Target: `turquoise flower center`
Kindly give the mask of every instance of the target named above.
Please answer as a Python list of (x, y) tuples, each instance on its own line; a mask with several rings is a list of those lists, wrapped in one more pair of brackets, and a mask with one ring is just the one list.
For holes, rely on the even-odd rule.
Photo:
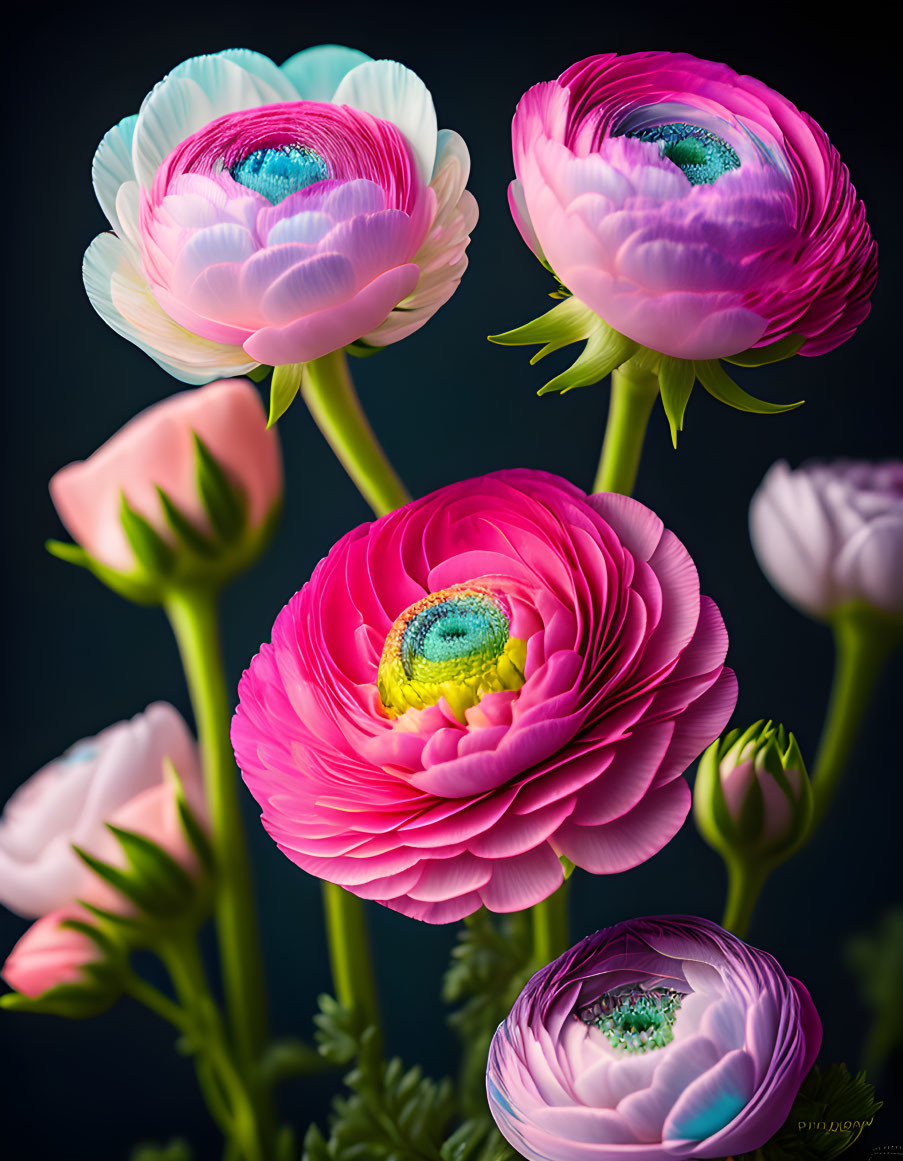
[(603, 994), (597, 1001), (577, 1012), (578, 1018), (585, 1023), (598, 1028), (614, 1048), (629, 1053), (640, 1053), (665, 1046), (673, 1040), (673, 1025), (682, 1000), (682, 994), (671, 989), (659, 988), (647, 991), (635, 989)]
[(707, 129), (685, 122), (673, 122), (666, 124), (628, 131), (625, 135), (644, 141), (659, 143), (661, 156), (666, 157), (681, 169), (691, 184), (711, 184), (728, 171), (739, 168), (741, 164), (739, 155), (728, 143)]
[(274, 205), (299, 190), (326, 179), (330, 176), (326, 161), (315, 151), (308, 146), (295, 144), (256, 150), (229, 168), (230, 175), (236, 182), (261, 194)]
[(422, 709), (444, 698), (459, 719), (488, 692), (519, 689), (524, 680), (526, 642), (510, 636), (510, 620), (506, 603), (490, 591), (466, 583), (433, 593), (409, 607), (398, 618), (387, 636), (378, 669), (377, 686), (381, 701), (389, 716), (398, 716), (412, 707)]
[(495, 661), (504, 650), (509, 637), (509, 621), (502, 608), (489, 598), (475, 593), (450, 598), (422, 609), (406, 624), (401, 641), (401, 661), (405, 674), (409, 679), (439, 681), (464, 677)]

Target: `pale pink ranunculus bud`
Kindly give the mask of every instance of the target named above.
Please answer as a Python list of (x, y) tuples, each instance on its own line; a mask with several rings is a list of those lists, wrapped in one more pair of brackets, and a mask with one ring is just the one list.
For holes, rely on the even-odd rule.
[[(213, 568), (220, 552), (261, 531), (281, 502), (283, 481), (279, 441), (275, 430), (268, 430), (261, 400), (248, 379), (220, 380), (199, 389), (179, 393), (139, 413), (87, 459), (61, 468), (50, 481), (51, 497), (65, 526), (80, 546), (104, 567), (128, 574), (143, 564), (123, 521), (123, 501), (147, 523), (166, 548), (186, 548), (167, 517), (161, 490), (209, 546), (206, 552), (192, 553), (192, 540), (187, 545), (188, 567)], [(234, 527), (223, 526), (222, 504), (212, 503), (201, 484), (198, 439), (221, 470), (230, 490), (226, 499), (239, 507), (231, 517)], [(248, 555), (238, 545), (239, 556)]]
[(750, 509), (750, 534), (755, 554), (767, 578), (786, 599), (814, 617), (826, 618), (843, 605), (861, 602), (891, 616), (903, 616), (903, 461), (872, 463), (840, 460), (828, 463), (811, 463), (792, 471), (784, 460), (772, 465), (752, 499)]
[(101, 953), (96, 943), (81, 931), (61, 925), (66, 919), (75, 919), (86, 922), (91, 920), (90, 912), (78, 907), (68, 907), (54, 911), (33, 923), (15, 945), (0, 970), (0, 975), (9, 986), (26, 997), (35, 998), (52, 988), (67, 984), (78, 984), (84, 982), (84, 967), (101, 959)]
[(197, 868), (197, 857), (181, 826), (175, 782), (167, 776), (167, 759), (177, 772), (187, 802), (196, 817), (207, 818), (197, 746), (180, 714), (170, 705), (159, 701), (128, 721), (117, 722), (93, 738), (82, 740), (36, 773), (15, 792), (0, 816), (0, 901), (11, 910), (28, 917), (45, 916), (80, 899), (109, 910), (128, 911), (128, 903), (92, 872), (73, 851), (73, 844), (94, 857), (124, 867), (125, 855), (105, 823), (137, 833), (153, 841), (188, 871)]

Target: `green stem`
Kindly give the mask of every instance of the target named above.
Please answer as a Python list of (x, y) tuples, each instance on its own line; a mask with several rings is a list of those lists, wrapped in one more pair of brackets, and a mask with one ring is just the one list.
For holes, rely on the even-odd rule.
[(900, 626), (875, 609), (859, 604), (842, 607), (834, 616), (833, 623), (836, 650), (834, 676), (828, 709), (813, 768), (813, 815), (808, 834), (812, 835), (828, 810), (839, 782), (847, 766), (877, 682), (885, 663), (901, 640)]
[(535, 968), (542, 967), (559, 957), (570, 945), (568, 909), (569, 880), (566, 879), (555, 893), (531, 908), (533, 935), (533, 955)]
[(754, 908), (771, 868), (759, 867), (754, 868), (737, 861), (732, 860), (727, 862), (728, 882), (728, 894), (721, 926), (743, 939), (748, 932)]
[(230, 1030), (242, 1074), (251, 1078), (266, 1044), (266, 1004), (257, 919), (252, 887), (250, 863), (240, 815), (237, 772), (229, 736), (231, 709), (224, 676), (217, 617), (217, 594), (212, 588), (198, 587), (171, 591), (164, 604), (178, 644), (194, 710), (203, 761), (205, 786), (217, 863), (216, 919), (224, 990)]
[(593, 492), (616, 492), (630, 496), (634, 487), (647, 426), (651, 411), (659, 392), (658, 378), (654, 372), (630, 367), (629, 364), (612, 372), (609, 410), (599, 466), (593, 488)]
[(263, 1129), (259, 1122), (253, 1094), (233, 1060), (217, 1006), (209, 990), (195, 937), (188, 935), (164, 941), (156, 950), (168, 968), (179, 1001), (191, 1024), (188, 1036), (195, 1059), (199, 1082), (211, 1112), (223, 1131), (235, 1155), (246, 1161), (264, 1161), (267, 1156)]
[(344, 352), (339, 350), (305, 364), (301, 382), (301, 393), (314, 419), (340, 461), (367, 502), (379, 517), (407, 503), (410, 497), (385, 455), (365, 415), (355, 391)]
[(330, 960), (336, 997), (343, 1006), (357, 1014), (363, 1027), (371, 1026), (379, 1027), (378, 1007), (363, 904), (361, 900), (339, 886), (324, 880), (322, 884), (323, 901)]

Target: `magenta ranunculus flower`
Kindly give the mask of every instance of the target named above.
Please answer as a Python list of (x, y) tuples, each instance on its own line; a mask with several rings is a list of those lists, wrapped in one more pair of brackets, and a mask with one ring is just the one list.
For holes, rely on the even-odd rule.
[(684, 547), (650, 510), (621, 494), (587, 495), (558, 476), (517, 469), (450, 485), (345, 535), (278, 616), (271, 636), (242, 678), (231, 738), (246, 782), (263, 809), (263, 824), (285, 854), (304, 870), (429, 923), (450, 922), (485, 906), (494, 911), (518, 910), (549, 896), (563, 880), (561, 855), (594, 874), (622, 871), (651, 857), (672, 838), (687, 816), (690, 794), (681, 772), (721, 730), (736, 702), (735, 676), (723, 664), (728, 640), (717, 607), (699, 594), (697, 571)]
[(805, 986), (787, 975), (770, 955), (751, 947), (708, 920), (686, 915), (628, 920), (589, 936), (531, 978), (492, 1040), (486, 1083), (492, 1113), (505, 1138), (529, 1161), (657, 1161), (734, 1156), (761, 1147), (781, 1127), (821, 1045), (822, 1026)]
[(800, 354), (817, 355), (846, 341), (865, 318), (876, 277), (876, 250), (849, 175), (822, 128), (769, 86), (722, 65), (685, 54), (647, 52), (626, 55), (602, 54), (577, 62), (554, 81), (533, 86), (519, 103), (512, 127), (516, 179), (510, 190), (510, 205), (525, 240), (579, 299), (617, 331), (645, 347), (682, 359), (717, 359), (794, 336), (802, 339)]
[(456, 132), (438, 129), (431, 95), (417, 75), (394, 61), (375, 61), (355, 50), (327, 44), (300, 52), (278, 67), (262, 54), (240, 49), (191, 58), (174, 69), (148, 94), (138, 114), (124, 119), (105, 136), (94, 159), (94, 189), (115, 233), (99, 235), (85, 255), (84, 280), (92, 304), (105, 321), (179, 379), (192, 385), (248, 372), (259, 365), (297, 365), (357, 342), (381, 348), (415, 331), (452, 295), (466, 266), (465, 248), (477, 216), (476, 203), (466, 189), (470, 155)]
[(876, 463), (841, 460), (827, 463), (809, 463), (793, 471), (784, 460), (772, 465), (753, 497), (750, 508), (750, 534), (758, 562), (773, 585), (788, 600), (813, 616), (827, 619), (845, 605), (864, 604), (896, 618), (903, 618), (903, 461)]

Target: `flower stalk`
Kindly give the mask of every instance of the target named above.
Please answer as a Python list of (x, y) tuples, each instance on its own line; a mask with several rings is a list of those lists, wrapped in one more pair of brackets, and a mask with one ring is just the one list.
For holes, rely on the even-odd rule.
[(876, 685), (887, 661), (901, 642), (903, 631), (898, 621), (865, 604), (855, 603), (840, 607), (832, 616), (835, 645), (835, 666), (831, 694), (813, 769), (813, 817), (809, 834), (813, 833), (829, 809), (858, 737)]
[(378, 1005), (363, 904), (360, 899), (336, 884), (323, 880), (322, 885), (324, 912), (331, 967), (336, 995), (342, 1006), (355, 1014), (362, 1028), (379, 1027)]
[(551, 896), (531, 907), (531, 913), (533, 936), (533, 956), (535, 969), (542, 967), (559, 957), (570, 946), (568, 907), (569, 881), (567, 878)]
[(344, 351), (339, 350), (305, 364), (301, 379), (301, 393), (315, 421), (348, 474), (376, 515), (383, 515), (407, 503), (410, 497), (381, 447), (363, 411), (352, 381)]
[(652, 371), (631, 367), (629, 362), (612, 372), (609, 410), (599, 467), (593, 486), (593, 492), (617, 492), (629, 496), (634, 488), (646, 431), (652, 408), (659, 394), (658, 376)]
[(237, 773), (229, 736), (231, 714), (223, 668), (217, 617), (217, 592), (211, 587), (200, 586), (170, 591), (164, 603), (179, 648), (198, 729), (217, 868), (216, 921), (229, 1026), (242, 1074), (251, 1075), (266, 1043), (266, 1000), (250, 865), (237, 796)]

